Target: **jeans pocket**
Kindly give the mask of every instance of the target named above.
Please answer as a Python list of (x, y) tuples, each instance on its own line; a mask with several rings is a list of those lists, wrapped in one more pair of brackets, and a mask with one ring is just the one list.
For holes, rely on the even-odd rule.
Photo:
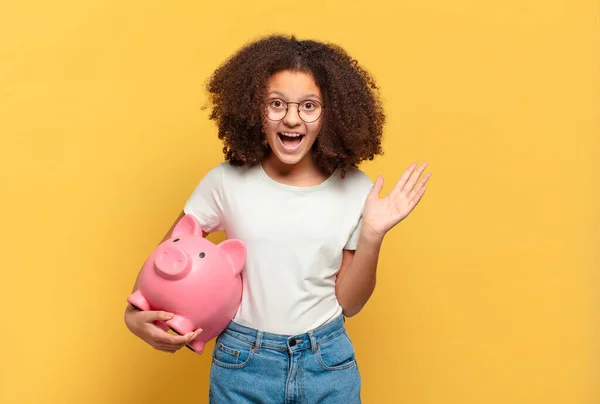
[(319, 362), (325, 370), (342, 370), (357, 366), (357, 364), (354, 347), (346, 331), (344, 331), (332, 339), (318, 345), (318, 349), (316, 354)]
[(254, 352), (250, 343), (240, 340), (225, 333), (223, 333), (217, 338), (213, 352), (212, 362), (216, 365), (227, 368), (241, 368), (247, 366), (253, 358)]

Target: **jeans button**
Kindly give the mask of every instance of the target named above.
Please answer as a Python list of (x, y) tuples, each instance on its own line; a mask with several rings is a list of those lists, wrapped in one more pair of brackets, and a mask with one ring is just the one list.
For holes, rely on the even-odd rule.
[(291, 347), (295, 346), (297, 342), (295, 341), (297, 340), (293, 339), (289, 341), (289, 346)]

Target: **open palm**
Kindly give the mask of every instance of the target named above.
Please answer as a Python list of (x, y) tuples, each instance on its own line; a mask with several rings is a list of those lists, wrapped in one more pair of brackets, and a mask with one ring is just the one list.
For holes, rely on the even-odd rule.
[(392, 228), (398, 223), (408, 216), (410, 212), (414, 209), (424, 195), (426, 189), (425, 185), (432, 173), (428, 173), (419, 180), (428, 163), (423, 163), (417, 169), (417, 164), (413, 163), (404, 173), (387, 196), (380, 198), (379, 195), (383, 186), (383, 177), (379, 175), (376, 181), (371, 192), (366, 200), (363, 215), (363, 223), (367, 226), (378, 236), (382, 237)]

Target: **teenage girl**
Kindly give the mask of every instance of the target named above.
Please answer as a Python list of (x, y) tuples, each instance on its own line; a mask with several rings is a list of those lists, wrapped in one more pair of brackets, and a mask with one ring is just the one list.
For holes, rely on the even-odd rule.
[[(226, 330), (216, 339), (212, 359), (209, 394), (211, 403), (292, 403), (351, 404), (360, 402), (361, 379), (353, 346), (344, 325), (345, 319), (360, 312), (375, 289), (379, 252), (385, 235), (414, 209), (424, 194), (430, 173), (423, 175), (426, 164), (411, 164), (386, 197), (379, 197), (384, 181), (379, 175), (374, 183), (358, 167), (359, 163), (381, 153), (381, 139), (385, 118), (373, 77), (341, 48), (331, 44), (276, 35), (260, 39), (243, 47), (214, 72), (207, 87), (212, 107), (210, 118), (218, 124), (218, 137), (224, 141), (225, 161), (209, 170), (193, 191), (173, 225), (186, 213), (197, 217), (205, 234), (223, 230), (228, 237), (242, 240), (247, 248), (247, 262), (243, 271), (243, 296), (238, 312)], [(141, 312), (128, 305), (125, 312), (125, 322), (130, 331), (157, 350), (174, 353), (196, 337), (201, 330), (182, 336), (173, 335), (155, 326), (153, 321), (169, 319), (172, 314), (161, 311)], [(162, 240), (170, 238), (172, 227)]]

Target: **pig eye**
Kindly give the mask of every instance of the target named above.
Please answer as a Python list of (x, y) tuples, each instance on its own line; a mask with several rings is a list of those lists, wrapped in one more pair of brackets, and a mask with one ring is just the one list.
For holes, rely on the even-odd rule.
[(177, 242), (181, 239), (177, 238), (173, 240), (173, 242)]
[(202, 251), (199, 255), (200, 258), (204, 258), (205, 257), (205, 253), (203, 252)]

